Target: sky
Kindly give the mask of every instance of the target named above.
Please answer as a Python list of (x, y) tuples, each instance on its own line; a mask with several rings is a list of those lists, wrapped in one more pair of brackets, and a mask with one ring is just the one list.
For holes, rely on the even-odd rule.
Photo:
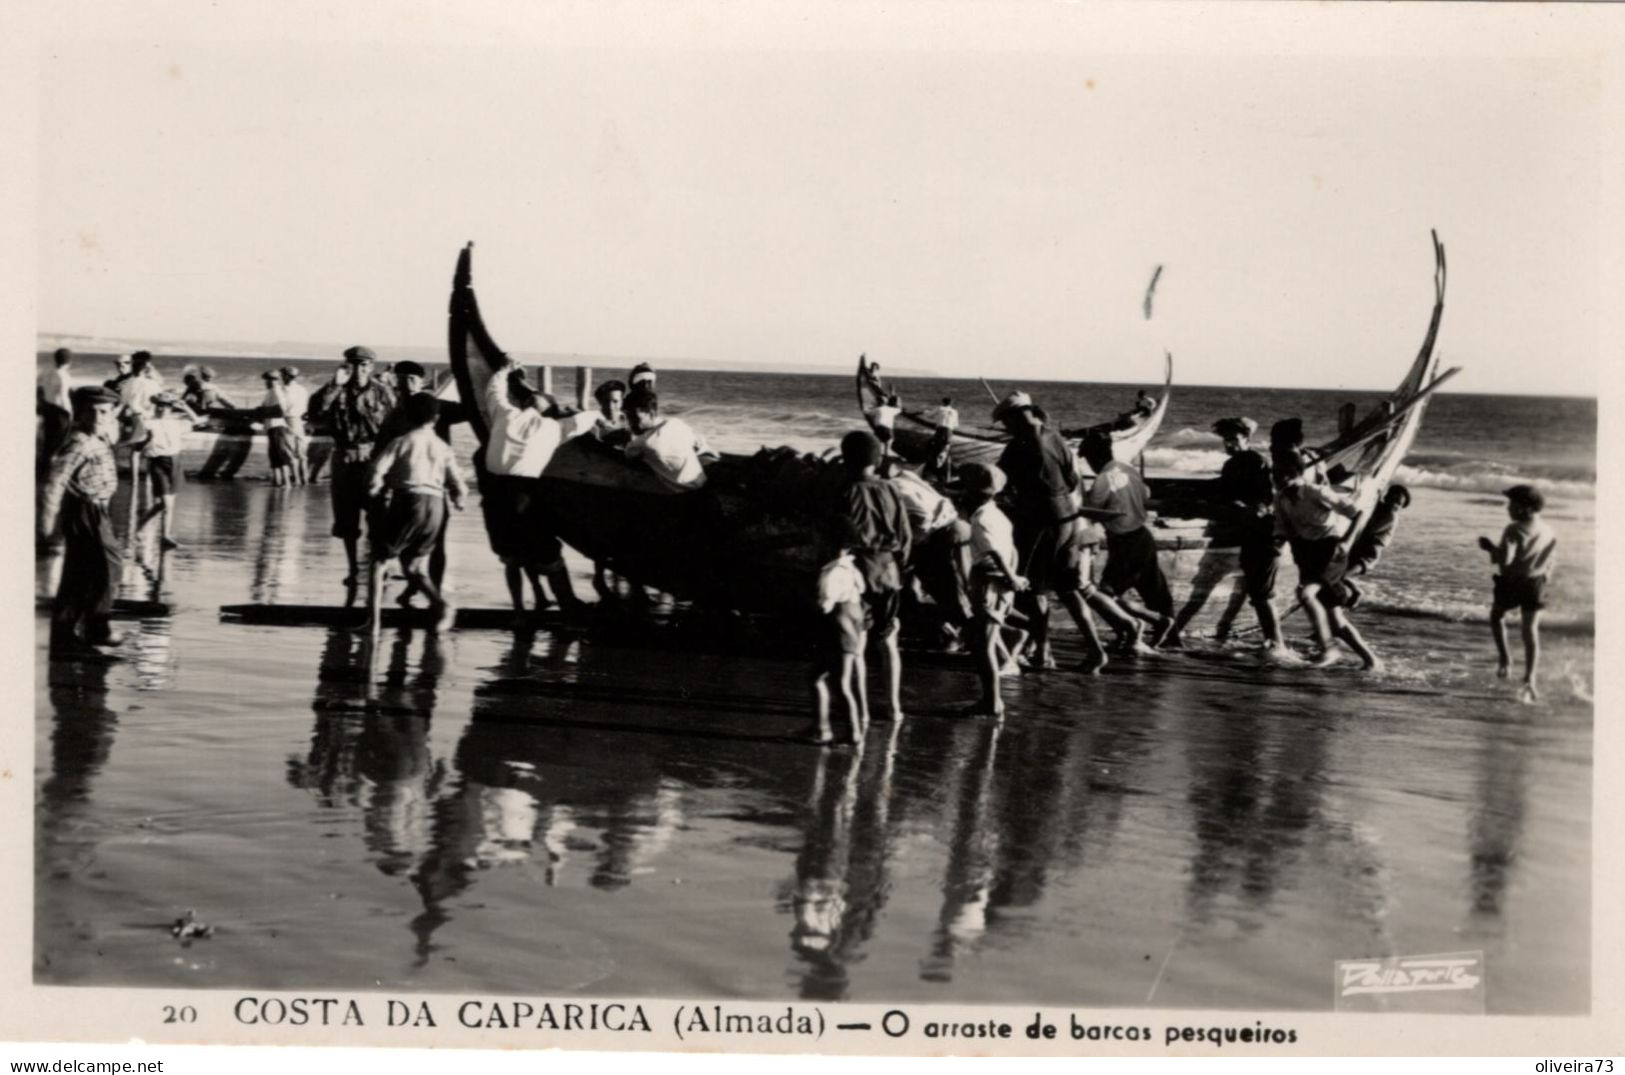
[[(457, 249), (475, 240), (475, 280), (492, 333), (509, 350), (847, 366), (862, 351), (890, 366), (1002, 378), (1155, 381), (1168, 349), (1180, 383), (1389, 388), (1415, 353), (1432, 308), (1432, 227), (1443, 237), (1452, 266), (1440, 350), (1464, 391), (1594, 394), (1598, 369), (1602, 79), (1579, 34), (1541, 34), (1536, 10), (1488, 14), (1467, 31), (1418, 9), (1273, 5), (1202, 6), (948, 3), (814, 9), (612, 4), (601, 8), (405, 5), (393, 16), (295, 2), (267, 12), (176, 2), (127, 12), (68, 5), (42, 15), (38, 93), (37, 330), (133, 338), (437, 344)], [(1141, 304), (1156, 266), (1164, 266), (1148, 321)]]

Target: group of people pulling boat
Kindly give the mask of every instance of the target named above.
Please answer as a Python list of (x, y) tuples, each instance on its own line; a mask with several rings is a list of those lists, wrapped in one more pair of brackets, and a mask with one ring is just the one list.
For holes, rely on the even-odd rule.
[[(866, 656), (872, 641), (882, 656), (887, 714), (903, 720), (900, 634), (905, 614), (932, 643), (973, 654), (981, 689), (971, 713), (1002, 717), (1004, 676), (1056, 668), (1048, 621), (1052, 598), (1066, 610), (1084, 642), (1083, 675), (1099, 674), (1115, 651), (1129, 657), (1180, 647), (1191, 607), (1177, 611), (1153, 530), (1157, 493), (1134, 465), (1169, 405), (1145, 392), (1116, 420), (1064, 431), (1026, 391), (1007, 392), (991, 409), (992, 433), (966, 431), (949, 396), (931, 419), (905, 410), (874, 364), (860, 358), (859, 388), (867, 427), (846, 434), (836, 459), (800, 458), (799, 485), (785, 478), (782, 453), (723, 458), (683, 419), (662, 413), (656, 372), (645, 364), (595, 389), (596, 409), (574, 410), (541, 390), (490, 339), (474, 301), (466, 249), (453, 288), (451, 361), (461, 401), (437, 398), (421, 365), (400, 361), (385, 384), (369, 347), (351, 347), (329, 382), (306, 401), (289, 370), (268, 372), (263, 414), (283, 420), (286, 481), (302, 481), (295, 459), (306, 416), (332, 431), (332, 533), (345, 544), (347, 606), (366, 582), (369, 628), (378, 631), (388, 563), (400, 564), (403, 607), (424, 596), (438, 626), (454, 616), (444, 590), (446, 528), (471, 488), (449, 446), (452, 426), (467, 421), (481, 442), (472, 459), (484, 522), (516, 613), (523, 616), (527, 581), (536, 606), (581, 610), (562, 556), (566, 540), (594, 562), (594, 587), (607, 598), (620, 586), (641, 602), (650, 588), (726, 609), (763, 608), (774, 593), (789, 592), (802, 613), (816, 605), (812, 739), (821, 743), (860, 740), (869, 721)], [(1298, 417), (1273, 423), (1267, 455), (1254, 447), (1255, 420), (1233, 415), (1212, 423), (1228, 456), (1219, 475), (1198, 484), (1215, 543), (1231, 546), (1270, 661), (1330, 665), (1345, 645), (1368, 671), (1381, 663), (1349, 616), (1364, 596), (1358, 579), (1379, 564), (1411, 495), (1391, 479), (1416, 433), (1428, 397), (1454, 370), (1438, 376), (1432, 356), (1443, 296), (1443, 249), (1437, 246), (1436, 303), (1427, 339), (1401, 389), (1362, 420), (1347, 415), (1332, 443), (1307, 447)], [(61, 381), (41, 378), (41, 418), (51, 452), (41, 488), (40, 535), (65, 541), (65, 564), (52, 618), (52, 655), (94, 659), (117, 641), (107, 626), (121, 567), (107, 506), (119, 479), (111, 450), (139, 422), (154, 459), (199, 412), (183, 400), (153, 388), (139, 355), (114, 383), (63, 390)], [(1523, 484), (1506, 490), (1512, 520), (1499, 541), (1479, 540), (1498, 569), (1491, 617), (1502, 676), (1510, 674), (1503, 617), (1514, 608), (1523, 614), (1526, 695), (1535, 694), (1539, 616), (1556, 540), (1540, 520), (1541, 492)], [(1278, 573), (1287, 554), (1298, 569), (1296, 595), (1314, 634), (1307, 662), (1287, 646), (1276, 601)], [(1096, 618), (1116, 636), (1109, 648)]]

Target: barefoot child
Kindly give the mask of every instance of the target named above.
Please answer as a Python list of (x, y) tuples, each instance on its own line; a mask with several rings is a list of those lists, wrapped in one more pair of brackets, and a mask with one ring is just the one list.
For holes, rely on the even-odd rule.
[(391, 440), (372, 463), (368, 487), (368, 499), (376, 501), (387, 489), (390, 493), (388, 505), (378, 515), (382, 522), (372, 542), (369, 588), (369, 613), (373, 629), (377, 629), (384, 569), (388, 561), (399, 557), (408, 585), (427, 596), (440, 624), (449, 620), (451, 608), (427, 573), (428, 561), (444, 523), (447, 500), (460, 512), (466, 487), (448, 444), (436, 435), (433, 428), (438, 412), (438, 400), (425, 392), (410, 396), (403, 407), (408, 432)]
[[(849, 544), (821, 570), (817, 588), (818, 607), (823, 615), (812, 684), (816, 719), (811, 730), (813, 741), (820, 745), (858, 742), (867, 732), (869, 716), (865, 682), (864, 652), (866, 641), (863, 601), (865, 585)], [(847, 723), (846, 734), (838, 739), (832, 730), (830, 686), (832, 678), (842, 698)]]
[(848, 478), (834, 522), (838, 534), (845, 534), (866, 587), (863, 598), (867, 628), (880, 639), (890, 720), (904, 720), (900, 698), (901, 664), (899, 644), (899, 616), (903, 587), (903, 567), (907, 563), (914, 536), (906, 509), (896, 489), (876, 473), (884, 458), (881, 443), (868, 431), (854, 430), (841, 439), (841, 459)]
[(1479, 547), (1488, 552), (1499, 573), (1495, 576), (1490, 621), (1498, 656), (1498, 678), (1508, 678), (1510, 662), (1504, 617), (1511, 609), (1520, 609), (1525, 653), (1525, 673), (1522, 697), (1529, 702), (1538, 698), (1536, 679), (1540, 652), (1539, 633), (1540, 611), (1545, 607), (1544, 590), (1555, 564), (1556, 535), (1538, 518), (1544, 507), (1544, 496), (1532, 485), (1518, 485), (1505, 490), (1511, 523), (1505, 528), (1499, 546), (1486, 537), (1479, 537)]
[(1115, 459), (1110, 434), (1092, 430), (1084, 439), (1081, 450), (1096, 476), (1084, 500), (1087, 506), (1119, 513), (1103, 523), (1107, 538), (1107, 557), (1098, 588), (1130, 615), (1151, 625), (1150, 647), (1155, 648), (1167, 642), (1175, 624), (1172, 594), (1158, 562), (1156, 542), (1147, 525), (1148, 515), (1146, 504), (1149, 494), (1144, 481), (1133, 468)]
[[(1027, 631), (1011, 626), (1015, 594), (1029, 589), (1027, 580), (1016, 572), (1017, 552), (1011, 523), (994, 501), (1006, 484), (1005, 474), (996, 468), (974, 463), (962, 467), (962, 479), (966, 494), (975, 507), (970, 516), (971, 594), (976, 611), (974, 622), (978, 639), (976, 658), (982, 694), (974, 713), (1000, 719), (1005, 708), (1000, 695), (1000, 676), (1027, 639)], [(1007, 629), (1015, 631), (1013, 639), (1007, 643), (1002, 633)]]
[(1363, 597), (1363, 592), (1350, 576), (1357, 574), (1366, 575), (1380, 560), (1383, 553), (1392, 540), (1397, 527), (1399, 512), (1410, 506), (1411, 498), (1408, 489), (1404, 485), (1394, 484), (1389, 487), (1382, 499), (1373, 511), (1369, 521), (1353, 543), (1348, 555), (1347, 567), (1342, 578), (1328, 589), (1328, 602), (1338, 604), (1350, 610), (1356, 608)]
[(159, 392), (151, 398), (156, 412), (147, 425), (148, 436), (143, 449), (147, 464), (154, 501), (143, 519), (143, 525), (155, 517), (161, 518), (160, 547), (165, 550), (176, 549), (177, 543), (173, 537), (173, 522), (178, 472), (176, 458), (182, 446), (184, 435), (203, 419), (183, 401), (169, 392)]
[(1335, 641), (1344, 641), (1360, 658), (1366, 671), (1378, 670), (1381, 664), (1348, 618), (1345, 608), (1331, 599), (1326, 592), (1341, 578), (1346, 563), (1338, 558), (1353, 521), (1360, 513), (1356, 494), (1339, 491), (1308, 473), (1302, 454), (1294, 449), (1273, 452), (1273, 468), (1278, 488), (1275, 505), (1275, 533), (1277, 544), (1289, 543), (1299, 571), (1299, 601), (1311, 620), (1317, 649), (1315, 664), (1325, 666), (1336, 662)]

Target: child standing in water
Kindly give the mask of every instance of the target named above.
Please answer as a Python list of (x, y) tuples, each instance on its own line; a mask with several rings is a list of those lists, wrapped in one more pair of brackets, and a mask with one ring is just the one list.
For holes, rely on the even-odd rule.
[[(1014, 626), (1014, 595), (1030, 588), (1027, 580), (1016, 572), (1018, 557), (1011, 523), (994, 500), (1007, 485), (1003, 471), (984, 464), (972, 463), (963, 468), (962, 482), (968, 500), (976, 506), (970, 516), (970, 589), (976, 612), (974, 621), (978, 632), (977, 669), (983, 693), (972, 713), (1002, 719), (1005, 710), (1000, 691), (1000, 675), (1016, 668), (1012, 654), (1019, 651), (1027, 639), (1027, 631)], [(1003, 633), (1008, 629), (1014, 632), (1013, 638), (1006, 640)]]
[[(821, 570), (817, 588), (818, 607), (825, 620), (821, 627), (812, 682), (815, 714), (810, 733), (813, 742), (822, 745), (859, 742), (867, 730), (869, 716), (865, 685), (864, 651), (867, 639), (862, 601), (866, 586), (853, 556), (851, 543), (845, 543), (841, 553)], [(847, 722), (845, 736), (835, 737), (831, 722), (831, 683), (842, 699)]]
[(1521, 697), (1525, 702), (1538, 699), (1537, 672), (1540, 651), (1539, 636), (1540, 611), (1545, 607), (1544, 590), (1555, 564), (1556, 535), (1539, 519), (1545, 499), (1536, 487), (1519, 484), (1504, 491), (1511, 523), (1504, 530), (1499, 545), (1487, 537), (1479, 537), (1479, 546), (1488, 553), (1499, 572), (1494, 578), (1490, 623), (1498, 655), (1497, 677), (1507, 679), (1511, 670), (1504, 617), (1512, 609), (1520, 610), (1525, 654), (1525, 674)]

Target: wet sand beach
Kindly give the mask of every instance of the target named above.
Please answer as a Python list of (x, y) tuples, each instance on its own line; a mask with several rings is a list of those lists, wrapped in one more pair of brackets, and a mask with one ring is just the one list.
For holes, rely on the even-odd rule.
[[(183, 486), (176, 529), (184, 547), (127, 578), (125, 596), (171, 599), (174, 615), (129, 624), (124, 661), (103, 667), (46, 661), (43, 615), (38, 616), (35, 978), (44, 984), (417, 990), (1329, 1010), (1336, 959), (1483, 950), (1491, 1013), (1571, 1013), (1589, 1010), (1592, 730), (1590, 609), (1547, 632), (1545, 700), (1522, 706), (1493, 676), (1493, 653), (1483, 621), (1382, 613), (1382, 585), (1361, 627), (1390, 663), (1386, 674), (1259, 667), (1250, 649), (1196, 645), (1188, 654), (1118, 662), (1092, 681), (1064, 671), (1007, 681), (1008, 718), (999, 726), (953, 715), (976, 691), (970, 665), (934, 659), (904, 673), (908, 721), (874, 725), (862, 751), (824, 751), (788, 740), (806, 721), (805, 667), (800, 661), (633, 646), (578, 633), (386, 630), (374, 656), (351, 631), (222, 623), (218, 606), (237, 602), (334, 603), (343, 555), (328, 533), (327, 491), (238, 482)], [(475, 508), (453, 520), (452, 579), (462, 606), (506, 604)], [(1479, 493), (1429, 491), (1434, 507), (1408, 523), (1417, 548), (1431, 527), (1496, 527), (1498, 502)], [(168, 926), (190, 908), (216, 931), (183, 946)], [(1589, 561), (1590, 520), (1563, 524), (1575, 562)], [(1069, 626), (1059, 633), (1063, 665), (1080, 656)], [(1407, 581), (1403, 543), (1388, 574), (1396, 590)], [(587, 565), (571, 561), (584, 595)]]

